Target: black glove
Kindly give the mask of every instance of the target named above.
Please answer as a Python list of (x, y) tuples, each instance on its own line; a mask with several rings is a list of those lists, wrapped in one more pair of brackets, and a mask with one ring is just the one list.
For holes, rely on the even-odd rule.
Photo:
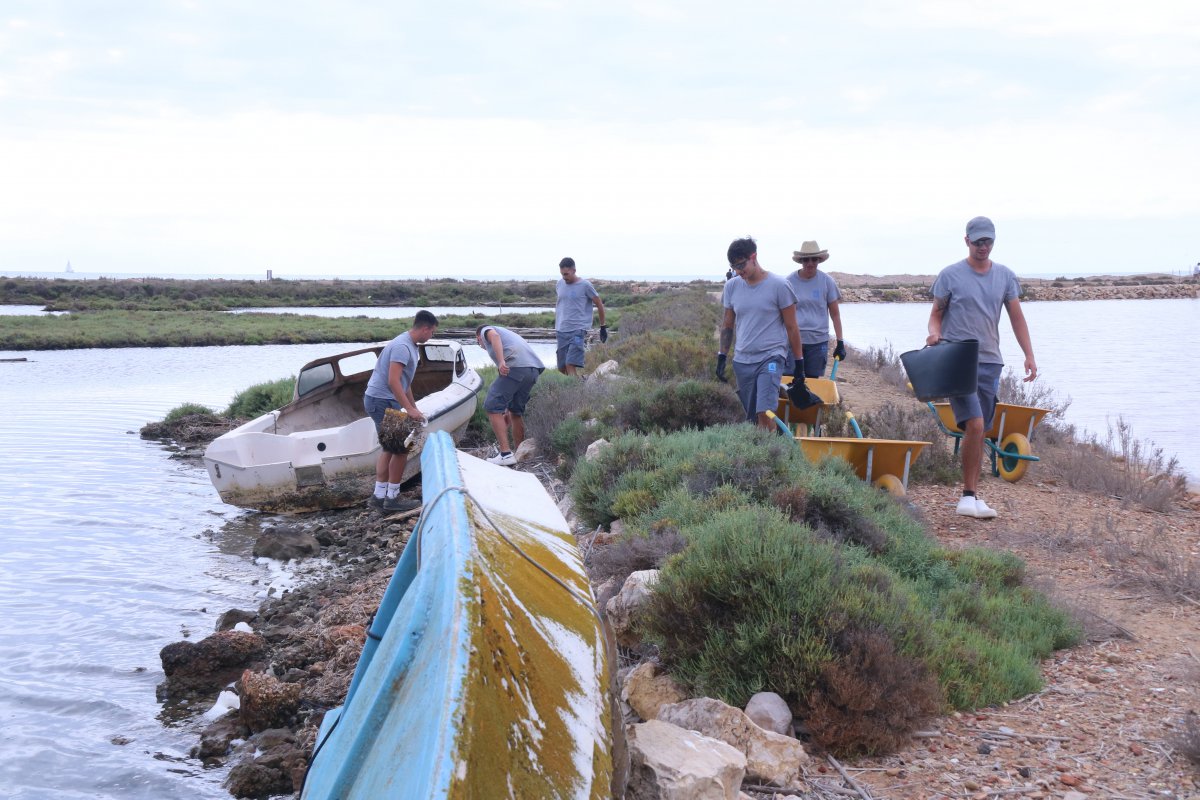
[(847, 356), (844, 341), (840, 339), (836, 341), (836, 346), (834, 350), (834, 357), (842, 361), (845, 361)]
[(605, 343), (608, 338), (608, 331), (606, 325), (601, 325), (599, 329), (599, 338), (601, 343)]
[(794, 360), (793, 372), (792, 373), (794, 380), (799, 380), (800, 383), (803, 383), (805, 378), (804, 361), (803, 357)]
[(819, 401), (807, 388), (802, 370), (798, 370), (792, 382), (787, 391), (788, 398), (793, 405), (800, 409), (805, 409), (810, 407)]
[(716, 365), (715, 374), (718, 380), (722, 382), (727, 382), (726, 369), (727, 355), (724, 353), (718, 353), (716, 359)]

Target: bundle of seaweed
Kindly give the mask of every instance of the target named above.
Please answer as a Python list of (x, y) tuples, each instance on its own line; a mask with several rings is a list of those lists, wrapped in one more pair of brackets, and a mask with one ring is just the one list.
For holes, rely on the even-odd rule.
[(412, 454), (418, 452), (425, 439), (424, 425), (410, 418), (405, 411), (390, 408), (385, 410), (384, 418), (379, 429), (379, 441), (384, 450), (393, 454)]

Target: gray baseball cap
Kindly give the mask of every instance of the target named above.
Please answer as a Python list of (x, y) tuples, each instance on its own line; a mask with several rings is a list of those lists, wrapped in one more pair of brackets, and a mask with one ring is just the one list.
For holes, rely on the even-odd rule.
[(982, 216), (978, 216), (971, 219), (966, 226), (966, 233), (968, 240), (973, 242), (984, 238), (995, 239), (995, 226), (989, 218)]

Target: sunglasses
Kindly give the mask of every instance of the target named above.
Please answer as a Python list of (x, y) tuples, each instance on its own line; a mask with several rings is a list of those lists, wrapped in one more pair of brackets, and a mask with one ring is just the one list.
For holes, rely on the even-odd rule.
[(974, 247), (991, 247), (995, 241), (990, 238), (982, 238), (969, 243)]
[(798, 259), (798, 263), (803, 265), (812, 264), (820, 264), (820, 258), (816, 257), (803, 257)]
[(748, 258), (736, 263), (731, 264), (731, 268), (736, 271), (740, 271), (746, 267), (748, 263), (749, 259)]

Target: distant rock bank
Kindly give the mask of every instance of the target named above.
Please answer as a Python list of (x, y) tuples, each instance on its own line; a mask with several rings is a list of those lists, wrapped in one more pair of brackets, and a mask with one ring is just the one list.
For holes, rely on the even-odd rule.
[[(1149, 274), (1138, 276), (1103, 276), (1069, 279), (1021, 279), (1024, 301), (1061, 301), (1129, 299), (1192, 299), (1200, 297), (1200, 283), (1188, 278), (1159, 274)], [(841, 290), (843, 302), (926, 302), (930, 300), (929, 289), (935, 276), (923, 275), (867, 276), (830, 272)]]

